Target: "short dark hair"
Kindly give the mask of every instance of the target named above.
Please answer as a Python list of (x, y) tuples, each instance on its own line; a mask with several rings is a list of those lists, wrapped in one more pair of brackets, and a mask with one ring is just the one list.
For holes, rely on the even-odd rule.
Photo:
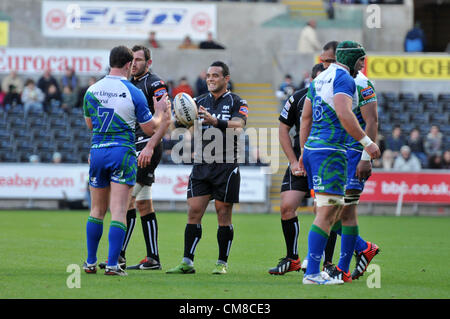
[(314, 65), (312, 69), (311, 75), (312, 79), (315, 79), (317, 77), (318, 73), (319, 72), (323, 72), (325, 69), (322, 63), (317, 63), (319, 64)]
[(142, 50), (144, 53), (145, 60), (148, 61), (151, 59), (151, 50), (148, 48), (142, 45), (134, 45), (131, 50), (133, 51), (131, 52), (136, 52)]
[(215, 61), (209, 66), (212, 67), (221, 67), (222, 69), (222, 73), (224, 77), (230, 75), (229, 68), (224, 62), (220, 61)]
[(120, 46), (114, 47), (110, 52), (109, 63), (111, 68), (120, 68), (124, 67), (127, 63), (132, 61), (133, 60), (133, 56), (132, 51), (127, 47), (122, 45)]
[(331, 41), (327, 43), (326, 43), (324, 47), (323, 48), (324, 51), (328, 51), (329, 49), (333, 49), (333, 52), (336, 53), (336, 49), (339, 43), (338, 41)]

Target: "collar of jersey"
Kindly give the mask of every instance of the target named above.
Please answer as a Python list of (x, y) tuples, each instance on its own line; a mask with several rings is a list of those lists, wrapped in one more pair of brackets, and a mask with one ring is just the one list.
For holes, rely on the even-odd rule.
[(112, 78), (124, 80), (127, 80), (127, 78), (123, 76), (107, 75), (106, 74), (106, 78)]
[[(231, 93), (228, 89), (225, 93), (220, 96), (217, 100), (218, 100), (224, 97), (228, 94)], [(209, 93), (210, 97), (214, 99), (214, 95), (213, 97), (212, 93)]]

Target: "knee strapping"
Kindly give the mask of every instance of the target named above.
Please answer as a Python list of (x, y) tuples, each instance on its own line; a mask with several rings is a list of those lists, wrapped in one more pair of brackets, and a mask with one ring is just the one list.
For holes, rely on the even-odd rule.
[(360, 194), (348, 194), (350, 195), (345, 195), (344, 200), (344, 206), (357, 205), (359, 204)]
[(328, 195), (316, 194), (315, 196), (315, 200), (317, 207), (328, 206), (340, 206), (344, 205), (344, 198), (343, 196), (333, 195)]

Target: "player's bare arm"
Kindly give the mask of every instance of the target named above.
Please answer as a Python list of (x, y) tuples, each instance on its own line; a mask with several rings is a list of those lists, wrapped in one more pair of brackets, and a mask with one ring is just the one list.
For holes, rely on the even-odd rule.
[(168, 112), (168, 109), (170, 109), (170, 100), (168, 100), (167, 93), (165, 93), (158, 101), (156, 97), (153, 97), (153, 100), (155, 109), (155, 113), (152, 118), (152, 120), (146, 123), (140, 125), (140, 126), (146, 135), (151, 136), (154, 134), (161, 123), (165, 112)]
[(303, 165), (303, 152), (304, 146), (310, 133), (312, 125), (312, 104), (308, 97), (306, 98), (304, 103), (301, 120), (300, 131), (300, 138), (299, 136), (301, 151), (301, 155), (298, 162), (298, 169), (299, 173), (293, 175), (307, 175)]
[(298, 160), (296, 156), (292, 147), (291, 139), (289, 133), (291, 127), (281, 122), (279, 124), (279, 140), (283, 150), (289, 161), (291, 170), (293, 175), (298, 169)]
[(365, 133), (360, 126), (355, 115), (351, 110), (352, 102), (352, 98), (344, 94), (336, 94), (334, 97), (335, 110), (338, 117), (341, 123), (344, 128), (355, 140), (360, 141), (371, 158), (377, 158), (381, 155), (380, 151), (378, 147)]
[(153, 151), (156, 146), (161, 140), (167, 131), (171, 123), (171, 116), (170, 112), (163, 112), (162, 115), (161, 122), (157, 129), (140, 153), (138, 159), (138, 166), (143, 168), (150, 164), (153, 155)]
[[(365, 132), (374, 142), (377, 138), (378, 128), (378, 121), (377, 102), (375, 101), (367, 104), (361, 108), (361, 114), (366, 124)], [(371, 175), (372, 170), (372, 166), (370, 161), (371, 160), (363, 156), (357, 166), (356, 171), (356, 175), (360, 181), (364, 179), (364, 180), (368, 179)]]

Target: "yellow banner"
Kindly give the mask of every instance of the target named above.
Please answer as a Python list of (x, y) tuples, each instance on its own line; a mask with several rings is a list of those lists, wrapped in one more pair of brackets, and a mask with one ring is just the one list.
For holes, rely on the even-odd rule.
[(421, 79), (444, 80), (450, 80), (450, 56), (428, 56), (424, 55), (416, 56), (371, 56), (369, 55), (367, 59), (367, 63), (365, 71), (369, 79)]
[(0, 46), (4, 46), (4, 47), (8, 46), (9, 40), (9, 22), (7, 21), (0, 21)]

